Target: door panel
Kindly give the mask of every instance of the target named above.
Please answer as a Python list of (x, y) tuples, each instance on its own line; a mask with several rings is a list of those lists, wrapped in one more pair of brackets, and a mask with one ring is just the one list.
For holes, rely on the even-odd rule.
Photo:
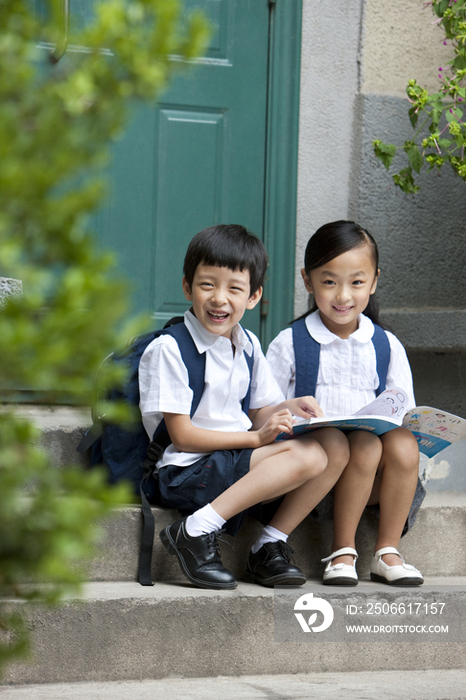
[[(113, 161), (108, 173), (112, 189), (107, 205), (95, 218), (100, 242), (117, 250), (120, 265), (133, 282), (135, 309), (151, 311), (157, 327), (187, 307), (181, 290), (182, 262), (189, 241), (196, 232), (215, 223), (240, 223), (263, 238), (264, 184), (266, 137), (267, 81), (269, 10), (268, 0), (192, 0), (186, 3), (187, 10), (197, 7), (204, 9), (215, 29), (210, 46), (205, 56), (174, 78), (169, 89), (157, 105), (138, 109), (124, 137), (113, 149)], [(259, 334), (259, 310), (251, 313), (245, 324)]]
[[(130, 122), (122, 137), (111, 145), (111, 158), (104, 174), (108, 187), (108, 197), (91, 221), (99, 244), (116, 252), (119, 267), (132, 282), (134, 311), (151, 311), (156, 328), (187, 307), (181, 288), (182, 266), (185, 251), (192, 236), (201, 229), (216, 223), (241, 223), (264, 240), (264, 205), (269, 35), (269, 0), (185, 0), (185, 12), (200, 8), (207, 14), (213, 28), (211, 43), (204, 56), (187, 66), (175, 55), (172, 62), (184, 69), (175, 75), (167, 91), (161, 96), (158, 105), (132, 105)], [(70, 0), (71, 28), (81, 26), (90, 20), (94, 3), (101, 0)], [(247, 313), (244, 324), (259, 335), (260, 315), (257, 309)], [(79, 60), (79, 51), (70, 44), (59, 65), (71, 60)]]

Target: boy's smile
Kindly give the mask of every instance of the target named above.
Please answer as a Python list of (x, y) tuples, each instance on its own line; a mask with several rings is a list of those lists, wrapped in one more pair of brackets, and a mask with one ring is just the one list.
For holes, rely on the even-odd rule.
[(341, 338), (347, 338), (358, 329), (358, 316), (366, 309), (370, 296), (375, 292), (379, 272), (375, 267), (370, 247), (366, 245), (362, 245), (338, 256), (320, 267), (312, 270), (308, 276), (304, 270), (301, 271), (306, 288), (313, 295), (323, 323), (330, 331)]
[(249, 270), (231, 270), (226, 267), (209, 266), (201, 264), (196, 268), (191, 289), (183, 276), (183, 289), (186, 299), (192, 302), (194, 314), (201, 324), (210, 332), (231, 339), (231, 333), (234, 326), (240, 322), (246, 310), (254, 308), (262, 296), (262, 287), (253, 294), (250, 294), (250, 275)]

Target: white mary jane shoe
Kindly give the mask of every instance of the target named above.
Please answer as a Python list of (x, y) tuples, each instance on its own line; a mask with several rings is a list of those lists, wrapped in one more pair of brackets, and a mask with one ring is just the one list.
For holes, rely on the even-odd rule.
[[(328, 562), (323, 575), (323, 584), (330, 585), (340, 585), (349, 586), (358, 584), (358, 577), (355, 566), (358, 555), (355, 549), (348, 547), (344, 547), (334, 552), (328, 557), (321, 560), (323, 562)], [(341, 563), (333, 565), (332, 560), (344, 554), (351, 554), (354, 558), (352, 565)]]
[[(423, 584), (424, 580), (422, 574), (413, 566), (405, 563), (403, 558), (395, 547), (384, 547), (375, 552), (372, 558), (371, 565), (371, 580), (384, 583), (391, 585), (406, 586), (418, 586)], [(399, 555), (402, 561), (402, 565), (389, 566), (382, 560), (382, 556), (389, 553)]]

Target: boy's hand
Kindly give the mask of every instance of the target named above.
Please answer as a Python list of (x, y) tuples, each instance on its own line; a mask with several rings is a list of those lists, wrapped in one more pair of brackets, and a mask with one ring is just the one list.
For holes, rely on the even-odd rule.
[(259, 441), (260, 446), (263, 446), (272, 443), (281, 432), (292, 433), (293, 420), (292, 413), (286, 408), (283, 409), (272, 414), (261, 428), (256, 431)]
[(286, 403), (289, 409), (293, 415), (300, 416), (303, 418), (324, 417), (324, 413), (313, 396), (305, 396), (289, 400)]

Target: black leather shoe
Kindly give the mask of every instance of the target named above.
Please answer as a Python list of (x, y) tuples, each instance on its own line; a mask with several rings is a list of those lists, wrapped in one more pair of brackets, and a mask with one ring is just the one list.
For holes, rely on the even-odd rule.
[(237, 587), (237, 582), (235, 578), (223, 565), (220, 558), (217, 540), (218, 532), (214, 532), (196, 537), (189, 536), (185, 528), (186, 517), (160, 531), (160, 538), (163, 544), (170, 554), (175, 554), (183, 572), (193, 584), (202, 588), (225, 589), (232, 589)]
[(265, 543), (255, 554), (249, 553), (247, 572), (253, 577), (254, 581), (264, 586), (287, 585), (301, 586), (306, 582), (306, 578), (303, 572), (297, 567), (291, 563), (293, 550), (287, 543), (281, 541)]

